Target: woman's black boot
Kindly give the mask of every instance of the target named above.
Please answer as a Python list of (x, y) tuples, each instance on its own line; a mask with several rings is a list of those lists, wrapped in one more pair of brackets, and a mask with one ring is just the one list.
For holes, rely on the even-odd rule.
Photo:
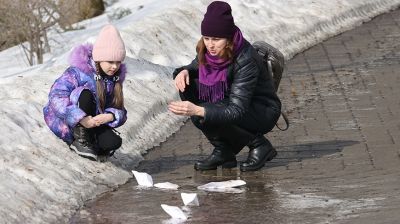
[(254, 171), (258, 170), (264, 166), (266, 162), (272, 160), (277, 154), (276, 150), (273, 147), (269, 141), (262, 135), (258, 135), (248, 146), (250, 150), (249, 153), (247, 160), (240, 165), (240, 170), (244, 172), (249, 171)]
[(197, 161), (194, 165), (195, 170), (213, 170), (217, 169), (218, 166), (222, 166), (222, 168), (233, 168), (237, 166), (237, 161), (234, 153), (232, 152), (227, 144), (221, 141), (215, 140), (210, 141), (210, 143), (215, 147), (211, 155), (209, 155), (206, 159), (201, 161)]

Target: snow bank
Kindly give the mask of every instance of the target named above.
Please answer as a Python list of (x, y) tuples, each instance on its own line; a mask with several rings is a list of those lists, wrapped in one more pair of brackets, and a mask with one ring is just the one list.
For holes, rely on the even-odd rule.
[[(65, 69), (68, 52), (74, 45), (87, 41), (92, 42), (99, 30), (108, 20), (106, 15), (82, 22), (86, 29), (69, 32), (62, 35), (52, 34), (54, 41), (51, 54), (46, 55), (47, 62), (41, 66), (27, 67), (23, 62), (19, 48), (16, 47), (0, 52), (0, 64), (4, 70), (0, 77), (1, 128), (0, 145), (1, 150), (0, 161), (0, 223), (46, 223), (65, 222), (86, 200), (126, 182), (132, 176), (130, 170), (142, 159), (141, 154), (153, 146), (163, 141), (182, 125), (183, 118), (175, 116), (167, 112), (167, 103), (178, 98), (171, 80), (172, 67), (188, 63), (195, 55), (195, 45), (200, 36), (199, 28), (201, 20), (209, 1), (157, 0), (141, 0), (135, 1), (121, 0), (106, 10), (109, 12), (119, 7), (129, 7), (133, 14), (114, 22), (126, 42), (128, 74), (124, 87), (128, 117), (127, 123), (119, 129), (124, 140), (122, 147), (116, 154), (116, 158), (104, 163), (93, 162), (80, 157), (69, 151), (65, 144), (51, 133), (43, 121), (42, 109), (46, 102), (49, 89), (53, 82)], [(331, 36), (349, 29), (377, 15), (399, 6), (400, 0), (288, 0), (284, 1), (264, 0), (232, 0), (231, 3), (236, 23), (249, 41), (264, 40), (280, 49), (287, 58)]]

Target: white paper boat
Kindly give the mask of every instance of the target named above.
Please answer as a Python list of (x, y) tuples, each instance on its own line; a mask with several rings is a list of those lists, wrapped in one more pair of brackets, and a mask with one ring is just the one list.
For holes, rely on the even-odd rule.
[(181, 193), (181, 197), (182, 199), (184, 204), (190, 206), (190, 205), (195, 206), (199, 206), (199, 203), (198, 198), (196, 193)]
[(161, 204), (162, 209), (173, 218), (176, 219), (187, 220), (187, 218), (186, 216), (180, 208), (175, 206), (170, 206), (165, 204)]
[(210, 192), (214, 192), (227, 193), (233, 193), (235, 194), (242, 193), (246, 190), (239, 188), (211, 188), (209, 189), (200, 189), (202, 190)]
[(138, 185), (147, 187), (151, 187), (153, 186), (153, 182), (152, 177), (148, 174), (144, 172), (140, 172), (132, 170), (132, 172), (135, 177), (138, 184)]
[(164, 183), (160, 183), (154, 184), (154, 188), (155, 187), (163, 189), (177, 190), (179, 187), (180, 186), (169, 182), (162, 182)]
[(246, 182), (242, 180), (228, 180), (230, 181), (215, 182), (211, 182), (204, 185), (198, 186), (197, 188), (201, 190), (219, 190), (228, 189), (236, 187), (238, 187), (246, 185)]

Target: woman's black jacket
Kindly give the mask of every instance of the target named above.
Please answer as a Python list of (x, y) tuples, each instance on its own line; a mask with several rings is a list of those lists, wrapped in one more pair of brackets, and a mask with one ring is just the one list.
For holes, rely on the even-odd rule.
[[(222, 105), (218, 103), (211, 103), (203, 104), (205, 109), (204, 124), (233, 124), (237, 122), (250, 110), (257, 110), (252, 113), (256, 115), (261, 122), (265, 119), (270, 119), (279, 115), (281, 110), (281, 104), (280, 100), (276, 94), (274, 89), (272, 77), (268, 73), (266, 67), (263, 63), (261, 57), (251, 45), (249, 42), (245, 41), (244, 45), (241, 51), (237, 56), (234, 61), (228, 68), (228, 89), (225, 95), (229, 100)], [(178, 73), (184, 69), (187, 69), (191, 80), (198, 78), (198, 62), (197, 57), (188, 65), (176, 69), (173, 74), (174, 80)], [(274, 114), (267, 114), (272, 112)]]

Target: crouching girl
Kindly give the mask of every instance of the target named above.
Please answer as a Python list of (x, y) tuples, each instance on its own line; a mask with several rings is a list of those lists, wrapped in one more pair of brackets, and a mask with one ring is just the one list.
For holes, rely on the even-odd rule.
[(122, 139), (113, 129), (124, 124), (127, 118), (127, 112), (124, 106), (122, 86), (126, 73), (126, 69), (125, 65), (121, 63), (124, 59), (126, 53), (124, 43), (117, 29), (111, 25), (106, 25), (101, 31), (94, 44), (85, 44), (75, 47), (70, 56), (70, 67), (55, 81), (50, 90), (48, 103), (43, 109), (45, 121), (53, 133), (67, 143), (70, 149), (74, 151), (79, 155), (92, 160), (96, 160), (110, 156), (122, 145)]

